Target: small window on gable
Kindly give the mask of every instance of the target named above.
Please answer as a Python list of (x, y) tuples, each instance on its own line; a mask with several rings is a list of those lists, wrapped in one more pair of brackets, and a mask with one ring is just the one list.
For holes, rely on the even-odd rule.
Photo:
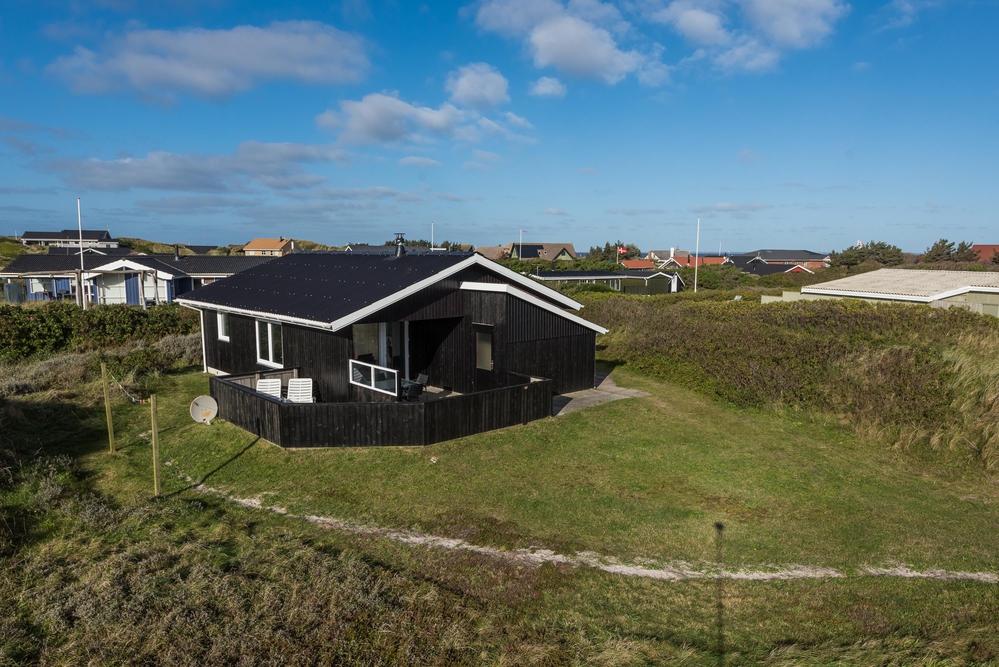
[(229, 313), (220, 312), (217, 314), (218, 330), (218, 339), (224, 341), (229, 341)]
[(476, 343), (476, 368), (483, 370), (493, 370), (492, 332), (478, 331), (475, 333)]

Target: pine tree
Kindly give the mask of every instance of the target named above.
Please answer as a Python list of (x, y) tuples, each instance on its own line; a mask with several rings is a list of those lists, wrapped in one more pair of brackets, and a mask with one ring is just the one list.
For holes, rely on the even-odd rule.
[(972, 247), (972, 243), (961, 241), (951, 258), (953, 261), (962, 262), (977, 262), (979, 258), (977, 252), (976, 253)]
[(949, 241), (945, 238), (941, 238), (931, 246), (927, 250), (923, 258), (923, 262), (928, 263), (933, 263), (951, 260), (954, 254), (954, 243)]

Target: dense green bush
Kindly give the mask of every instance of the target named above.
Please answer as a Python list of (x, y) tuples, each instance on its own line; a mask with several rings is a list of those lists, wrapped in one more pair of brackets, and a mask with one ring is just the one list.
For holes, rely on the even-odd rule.
[(68, 350), (90, 350), (134, 340), (155, 340), (171, 334), (189, 334), (199, 330), (199, 318), (195, 312), (173, 304), (165, 304), (147, 310), (125, 305), (102, 305), (83, 310), (69, 302), (54, 302), (32, 307), (0, 305), (0, 361), (18, 361), (39, 355)]
[(875, 305), (860, 301), (830, 300), (767, 304), (686, 298), (633, 298), (582, 295), (587, 318), (612, 330), (603, 340), (609, 355), (653, 374), (742, 406), (808, 408), (839, 417), (856, 428), (896, 444), (954, 445), (973, 452), (991, 466), (999, 464), (999, 388), (999, 320), (960, 309), (940, 310), (899, 304)]

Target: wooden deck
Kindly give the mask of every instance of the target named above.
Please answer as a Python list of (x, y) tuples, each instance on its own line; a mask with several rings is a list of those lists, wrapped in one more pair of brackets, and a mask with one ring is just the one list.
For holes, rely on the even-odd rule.
[(280, 376), (285, 384), (289, 378), (298, 376), (298, 368), (233, 376), (210, 377), (210, 392), (219, 404), (219, 417), (278, 445), (286, 447), (387, 446), (414, 446), (431, 444), (519, 424), (551, 416), (553, 396), (552, 382), (548, 380), (532, 381), (524, 376), (520, 384), (484, 391), (413, 402), (353, 402), (304, 404), (290, 403), (254, 391), (255, 379)]

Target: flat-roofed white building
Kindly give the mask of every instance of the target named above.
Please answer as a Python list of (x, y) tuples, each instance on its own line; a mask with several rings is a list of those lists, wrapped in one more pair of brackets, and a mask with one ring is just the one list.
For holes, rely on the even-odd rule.
[(801, 288), (801, 292), (785, 291), (781, 297), (762, 296), (763, 302), (828, 299), (833, 298), (853, 298), (876, 302), (896, 302), (925, 304), (935, 307), (962, 307), (977, 312), (999, 317), (999, 272), (977, 271), (948, 271), (905, 269), (881, 269), (876, 271), (847, 277)]

